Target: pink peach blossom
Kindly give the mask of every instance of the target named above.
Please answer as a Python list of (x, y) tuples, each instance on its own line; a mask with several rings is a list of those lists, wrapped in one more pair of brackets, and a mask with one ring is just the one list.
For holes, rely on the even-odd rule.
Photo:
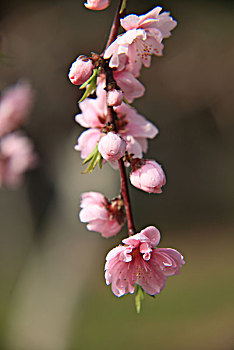
[(162, 9), (160, 6), (155, 7), (155, 8), (144, 15), (139, 16), (132, 14), (127, 16), (121, 20), (121, 26), (126, 30), (136, 29), (140, 28), (145, 30), (153, 35), (155, 32), (157, 37), (158, 31), (159, 30), (163, 38), (168, 38), (171, 34), (171, 30), (173, 30), (178, 23), (171, 17), (169, 12), (160, 13)]
[(120, 90), (113, 89), (113, 90), (108, 91), (107, 96), (107, 105), (110, 106), (117, 106), (121, 105), (121, 104), (123, 101), (123, 92)]
[(125, 69), (120, 71), (116, 70), (113, 71), (113, 75), (118, 85), (124, 93), (124, 96), (128, 103), (132, 103), (134, 99), (138, 98), (143, 96), (145, 91), (145, 87), (135, 78), (133, 74)]
[(34, 168), (38, 163), (38, 159), (34, 151), (33, 145), (29, 138), (25, 136), (19, 132), (15, 132), (6, 136), (2, 138), (0, 145), (0, 185), (5, 186), (11, 188), (15, 188), (21, 185), (24, 179), (24, 173), (28, 170)]
[(107, 48), (104, 54), (105, 59), (111, 58), (109, 63), (110, 67), (120, 69), (121, 71), (124, 61), (129, 63), (126, 64), (126, 69), (132, 72), (135, 76), (139, 76), (142, 63), (145, 67), (149, 67), (151, 62), (151, 55), (153, 54), (161, 56), (163, 48), (162, 40), (170, 36), (170, 31), (176, 26), (176, 22), (170, 17), (168, 12), (164, 12), (160, 15), (161, 7), (157, 7), (143, 16), (129, 15), (122, 19), (121, 20), (121, 25), (127, 31), (123, 34), (119, 35), (115, 41)]
[[(158, 133), (158, 129), (144, 117), (137, 113), (135, 109), (124, 103), (114, 108), (118, 118), (117, 123), (118, 131), (120, 135), (127, 143), (126, 151), (134, 154), (134, 157), (142, 158), (143, 154), (147, 149), (147, 138), (153, 139)], [(80, 125), (90, 129), (89, 133), (96, 136), (92, 138), (92, 146), (95, 140), (98, 140), (98, 133), (101, 137), (102, 129), (104, 128), (107, 120), (106, 93), (103, 82), (98, 84), (96, 91), (97, 97), (96, 99), (87, 98), (79, 104), (82, 113), (76, 116), (75, 119)], [(87, 149), (86, 141), (89, 141), (86, 137), (88, 131), (84, 131), (78, 139), (78, 144), (75, 149), (82, 151), (81, 157), (84, 158), (85, 151), (83, 150)], [(86, 142), (83, 142), (85, 138)], [(86, 133), (85, 136), (82, 134)]]
[(78, 137), (77, 143), (74, 148), (77, 151), (81, 151), (81, 158), (84, 159), (88, 157), (88, 156), (93, 150), (98, 143), (99, 140), (101, 136), (101, 134), (100, 130), (91, 128), (82, 133), (79, 138)]
[(147, 35), (146, 31), (142, 29), (131, 29), (125, 33), (118, 36), (116, 40), (107, 48), (104, 54), (105, 59), (110, 59), (109, 65), (111, 68), (115, 68), (119, 69), (120, 63), (121, 65), (120, 58), (122, 55), (127, 56), (128, 62), (125, 68), (131, 72), (135, 77), (139, 76), (142, 63), (145, 67), (149, 67), (151, 62), (151, 55), (154, 54), (161, 56), (162, 54), (163, 44), (161, 43), (162, 39), (159, 32), (158, 40), (154, 37)]
[(87, 56), (81, 55), (76, 60), (72, 65), (70, 69), (69, 75), (68, 75), (71, 82), (76, 85), (80, 85), (86, 82), (90, 77), (92, 75), (93, 69), (94, 68), (91, 60), (86, 57)]
[(76, 122), (80, 124), (82, 126), (88, 128), (103, 128), (106, 122), (107, 113), (106, 98), (105, 84), (103, 80), (97, 85), (96, 92), (97, 98), (93, 99), (91, 98), (87, 98), (79, 104), (79, 107), (82, 113), (75, 116), (75, 118)]
[(183, 256), (176, 250), (169, 248), (155, 248), (158, 244), (160, 240), (160, 233), (157, 228), (153, 226), (149, 226), (140, 232), (122, 241), (125, 244), (112, 249), (106, 256), (105, 273), (106, 284), (111, 285), (112, 291), (118, 297), (128, 293), (134, 293), (136, 285), (140, 285), (147, 294), (154, 295), (159, 294), (165, 286), (167, 277), (178, 274), (180, 269), (184, 263)]
[(166, 182), (166, 178), (164, 173), (161, 167), (156, 161), (152, 160), (147, 160), (149, 159), (144, 160), (138, 159), (140, 160), (133, 160), (133, 161), (132, 165), (133, 169), (130, 175), (130, 181), (132, 185), (140, 189), (149, 193), (160, 193), (162, 192), (161, 188)]
[(87, 230), (99, 232), (104, 237), (108, 238), (113, 236), (117, 234), (120, 230), (124, 222), (124, 216), (122, 200), (118, 198), (110, 201), (100, 193), (96, 192), (87, 192), (82, 194), (81, 199), (81, 209), (79, 216), (81, 222), (88, 223)]
[(116, 133), (110, 132), (106, 134), (106, 135), (102, 137), (98, 144), (98, 149), (102, 156), (106, 161), (112, 161), (120, 159), (125, 154), (126, 146), (126, 141), (125, 141), (119, 136)]
[(28, 83), (22, 82), (23, 83), (18, 83), (12, 87), (6, 89), (2, 94), (0, 102), (0, 137), (14, 130), (24, 124), (32, 108), (34, 94), (31, 87)]
[(87, 0), (87, 3), (84, 4), (86, 8), (87, 8), (91, 10), (102, 10), (106, 9), (109, 5), (110, 1), (108, 0)]

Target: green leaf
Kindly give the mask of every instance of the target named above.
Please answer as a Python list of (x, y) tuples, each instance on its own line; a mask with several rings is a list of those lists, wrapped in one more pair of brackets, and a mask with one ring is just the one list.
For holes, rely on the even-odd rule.
[(97, 81), (98, 69), (95, 68), (92, 75), (85, 83), (80, 86), (80, 89), (82, 89), (86, 87), (86, 91), (85, 92), (79, 101), (79, 103), (81, 102), (96, 90)]
[(95, 91), (96, 87), (96, 84), (92, 84), (94, 83), (92, 81), (88, 86), (87, 84), (86, 90), (82, 97), (78, 102), (79, 103), (81, 102), (91, 94)]
[(102, 164), (103, 158), (100, 153), (100, 151), (98, 155), (99, 168), (101, 169), (102, 168)]
[(92, 151), (88, 156), (82, 163), (83, 165), (89, 162), (90, 162), (86, 169), (81, 173), (84, 174), (85, 174), (89, 172), (92, 173), (97, 164), (98, 163), (99, 163), (99, 167), (102, 168), (102, 157), (99, 151), (98, 150), (98, 145), (96, 145)]
[(89, 162), (97, 152), (98, 150), (98, 146), (97, 144), (94, 148), (85, 160), (84, 160), (82, 164), (84, 165), (85, 164)]
[(126, 7), (126, 0), (123, 0), (120, 11), (119, 13), (122, 14)]
[(137, 313), (139, 314), (141, 310), (141, 302), (143, 301), (144, 297), (144, 292), (141, 286), (137, 285), (136, 288), (135, 303)]
[(94, 155), (88, 166), (82, 173), (83, 174), (85, 174), (89, 172), (92, 173), (97, 163), (97, 155)]

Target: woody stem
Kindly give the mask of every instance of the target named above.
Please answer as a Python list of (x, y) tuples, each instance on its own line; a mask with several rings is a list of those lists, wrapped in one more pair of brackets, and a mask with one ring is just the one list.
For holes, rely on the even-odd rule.
[[(130, 236), (136, 233), (132, 212), (130, 199), (128, 187), (128, 182), (125, 168), (123, 159), (122, 158), (118, 160), (118, 162), (120, 171), (121, 181), (121, 193), (124, 203), (127, 221), (128, 230), (129, 236)], [(116, 124), (116, 119), (117, 117), (115, 112), (112, 107), (107, 106), (107, 119), (109, 123), (111, 123), (115, 132), (119, 132)]]
[(134, 235), (136, 232), (135, 226), (134, 224), (132, 212), (130, 199), (129, 194), (127, 179), (125, 166), (124, 165), (123, 159), (118, 160), (121, 178), (121, 194), (123, 198), (124, 202), (126, 215), (127, 221), (128, 230), (129, 236)]
[(125, 9), (120, 15), (120, 11), (122, 7), (124, 0), (120, 0), (118, 7), (116, 11), (114, 19), (112, 25), (109, 35), (104, 52), (117, 37), (120, 24), (120, 18), (125, 16)]
[[(129, 236), (130, 236), (136, 233), (132, 212), (130, 199), (129, 194), (127, 177), (123, 159), (119, 159), (118, 163), (119, 163), (120, 174), (121, 178), (121, 193), (124, 203), (127, 221), (128, 230)], [(117, 37), (118, 31), (120, 23), (120, 19), (123, 14), (124, 13), (120, 14), (120, 10), (122, 6), (124, 0), (120, 0), (118, 8), (116, 12), (115, 16), (109, 36), (106, 46), (106, 49)], [(107, 122), (111, 123), (115, 132), (118, 132), (117, 123), (116, 124), (117, 115), (112, 107), (107, 106)], [(107, 61), (104, 67), (106, 75), (106, 85), (108, 88), (108, 84), (114, 81), (112, 68), (111, 70)]]

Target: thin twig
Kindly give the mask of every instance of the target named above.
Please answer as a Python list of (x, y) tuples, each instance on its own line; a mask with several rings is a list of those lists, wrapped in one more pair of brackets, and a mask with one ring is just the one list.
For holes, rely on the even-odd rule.
[(129, 236), (134, 235), (136, 232), (135, 226), (134, 224), (132, 212), (130, 199), (129, 194), (128, 185), (127, 180), (126, 171), (123, 160), (121, 159), (118, 161), (120, 170), (121, 178), (121, 192), (124, 202), (125, 209), (127, 221), (128, 230)]
[(120, 11), (122, 6), (123, 0), (120, 0), (119, 5), (116, 11), (112, 26), (110, 31), (106, 46), (104, 52), (108, 47), (117, 37), (120, 24), (120, 18), (124, 17), (125, 15), (125, 9), (120, 15)]
[[(131, 207), (131, 204), (129, 194), (127, 177), (123, 159), (118, 160), (121, 178), (121, 194), (123, 198), (126, 214), (128, 230), (129, 236), (130, 236), (136, 233)], [(121, 0), (117, 9), (109, 36), (106, 46), (106, 48), (117, 38), (120, 21), (120, 17), (124, 16), (125, 10), (120, 15), (120, 10), (122, 6), (123, 0)], [(116, 123), (116, 115), (113, 108), (108, 106), (107, 109), (107, 121), (113, 125), (115, 131), (118, 132), (118, 129)], [(106, 73), (106, 87), (113, 79), (113, 73), (107, 62), (104, 68)]]

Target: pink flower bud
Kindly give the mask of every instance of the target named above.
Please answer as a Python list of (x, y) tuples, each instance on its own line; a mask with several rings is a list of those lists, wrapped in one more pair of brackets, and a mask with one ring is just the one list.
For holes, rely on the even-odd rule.
[(124, 155), (126, 148), (126, 143), (121, 137), (116, 134), (112, 132), (109, 132), (109, 133), (102, 137), (98, 145), (98, 149), (104, 159), (108, 161), (118, 160), (119, 159)]
[(125, 219), (125, 215), (123, 209), (123, 204), (122, 200), (118, 197), (109, 202), (101, 193), (95, 192), (87, 192), (82, 194), (81, 199), (81, 209), (79, 216), (81, 222), (87, 223), (87, 229), (91, 231), (95, 231), (101, 233), (102, 236), (107, 238), (113, 236), (119, 232), (123, 224)]
[(107, 102), (108, 106), (117, 106), (121, 105), (121, 104), (123, 101), (123, 92), (120, 90), (113, 89), (113, 90), (108, 91), (107, 98)]
[(87, 0), (87, 3), (84, 4), (86, 8), (90, 9), (91, 10), (102, 10), (106, 9), (109, 5), (109, 0)]
[(132, 184), (133, 185), (138, 188), (149, 193), (160, 193), (162, 192), (161, 188), (166, 182), (166, 178), (164, 173), (161, 167), (156, 161), (152, 160), (143, 160), (139, 159), (137, 160), (133, 160), (133, 164), (132, 165), (133, 169), (130, 175), (130, 180)]
[(93, 68), (94, 68), (91, 60), (86, 57), (87, 56), (81, 55), (76, 60), (72, 65), (70, 69), (69, 75), (68, 75), (71, 82), (76, 85), (80, 85), (84, 83), (89, 79), (92, 74)]

